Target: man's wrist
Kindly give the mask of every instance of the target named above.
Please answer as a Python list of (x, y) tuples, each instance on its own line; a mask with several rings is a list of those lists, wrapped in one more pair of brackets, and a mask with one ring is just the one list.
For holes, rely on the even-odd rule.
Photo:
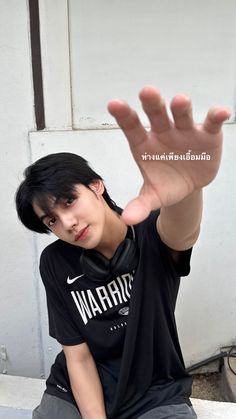
[(193, 246), (197, 239), (200, 231), (200, 226), (202, 214), (202, 189), (200, 189), (195, 191), (180, 202), (170, 207), (162, 208), (159, 216), (157, 220), (157, 230), (163, 242), (169, 247), (175, 250), (185, 250)]

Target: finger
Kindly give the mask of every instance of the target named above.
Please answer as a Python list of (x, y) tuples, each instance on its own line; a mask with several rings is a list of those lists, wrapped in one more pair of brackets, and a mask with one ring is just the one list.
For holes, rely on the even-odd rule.
[(149, 119), (151, 126), (152, 130), (157, 133), (162, 133), (168, 130), (172, 127), (172, 123), (168, 115), (166, 107), (164, 100), (160, 94), (160, 92), (151, 86), (145, 86), (141, 91), (139, 96), (144, 110)]
[(206, 118), (203, 125), (203, 129), (209, 133), (214, 134), (219, 133), (221, 130), (223, 124), (226, 120), (230, 118), (230, 110), (226, 108), (224, 108), (214, 107), (209, 110)]
[(139, 223), (148, 217), (153, 208), (157, 208), (161, 207), (161, 202), (158, 197), (157, 194), (153, 195), (146, 187), (145, 189), (145, 184), (143, 184), (138, 197), (129, 202), (122, 213), (122, 217), (126, 224), (130, 225)]
[(127, 103), (119, 100), (114, 100), (108, 103), (108, 109), (112, 116), (116, 119), (117, 123), (123, 131), (127, 138), (131, 147), (137, 146), (147, 139), (147, 132), (141, 123), (137, 114)]
[(129, 202), (129, 203), (124, 210), (122, 214), (122, 217), (124, 221), (127, 225), (132, 225), (137, 224), (147, 218), (151, 211), (151, 207), (146, 203), (144, 202), (138, 197)]
[(184, 95), (178, 95), (173, 98), (173, 99), (171, 103), (171, 109), (175, 124), (175, 125), (177, 129), (186, 130), (192, 129), (194, 125), (194, 123), (192, 115), (192, 108), (191, 101), (189, 97)]

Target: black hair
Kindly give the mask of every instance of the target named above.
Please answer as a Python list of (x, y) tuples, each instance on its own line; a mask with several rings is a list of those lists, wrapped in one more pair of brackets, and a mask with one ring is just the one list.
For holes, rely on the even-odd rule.
[[(63, 152), (48, 155), (40, 159), (25, 169), (24, 174), (25, 178), (22, 182), (17, 190), (15, 198), (17, 213), (19, 218), (25, 227), (35, 232), (42, 233), (49, 233), (50, 229), (44, 224), (35, 213), (32, 205), (35, 201), (46, 213), (50, 213), (50, 208), (52, 204), (62, 199), (75, 198), (75, 186), (81, 184), (89, 188), (90, 183), (97, 179), (104, 180), (97, 173), (93, 171), (86, 160), (80, 156), (72, 153)], [(105, 187), (103, 197), (111, 209), (116, 210), (116, 205), (109, 195)]]

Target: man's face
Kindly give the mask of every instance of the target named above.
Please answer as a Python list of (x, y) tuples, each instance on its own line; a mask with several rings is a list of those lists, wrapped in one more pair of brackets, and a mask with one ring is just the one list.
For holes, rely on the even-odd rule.
[(60, 239), (68, 243), (87, 249), (92, 249), (98, 246), (102, 239), (105, 223), (105, 210), (106, 204), (102, 196), (104, 190), (104, 186), (102, 182), (98, 180), (90, 184), (90, 189), (80, 184), (75, 186), (76, 195), (76, 199), (64, 199), (55, 204), (52, 204), (52, 209), (48, 215), (35, 203), (33, 203), (33, 208), (36, 214), (44, 224), (48, 226), (53, 233)]

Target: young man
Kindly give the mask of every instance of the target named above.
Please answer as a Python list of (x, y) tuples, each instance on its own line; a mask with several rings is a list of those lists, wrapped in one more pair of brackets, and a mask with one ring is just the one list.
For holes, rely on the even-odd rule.
[(152, 129), (148, 132), (140, 122), (135, 112), (124, 102), (115, 100), (109, 103), (109, 109), (128, 139), (133, 156), (142, 174), (144, 182), (138, 197), (129, 203), (123, 213), (111, 200), (100, 176), (93, 172), (81, 157), (68, 153), (59, 153), (42, 158), (26, 170), (24, 180), (17, 191), (16, 200), (18, 215), (27, 228), (40, 233), (53, 232), (59, 239), (44, 250), (41, 257), (40, 269), (47, 296), (50, 335), (61, 343), (63, 350), (58, 356), (52, 368), (41, 403), (34, 411), (33, 418), (67, 419), (143, 418), (197, 418), (189, 399), (191, 392), (191, 379), (185, 370), (175, 324), (174, 311), (181, 276), (188, 275), (191, 249), (199, 234), (202, 209), (202, 188), (214, 179), (219, 168), (222, 144), (221, 126), (229, 116), (229, 111), (222, 108), (210, 109), (203, 126), (196, 126), (192, 118), (190, 99), (182, 95), (176, 96), (171, 103), (173, 121), (169, 118), (163, 99), (158, 91), (152, 87), (144, 87), (139, 95)]

